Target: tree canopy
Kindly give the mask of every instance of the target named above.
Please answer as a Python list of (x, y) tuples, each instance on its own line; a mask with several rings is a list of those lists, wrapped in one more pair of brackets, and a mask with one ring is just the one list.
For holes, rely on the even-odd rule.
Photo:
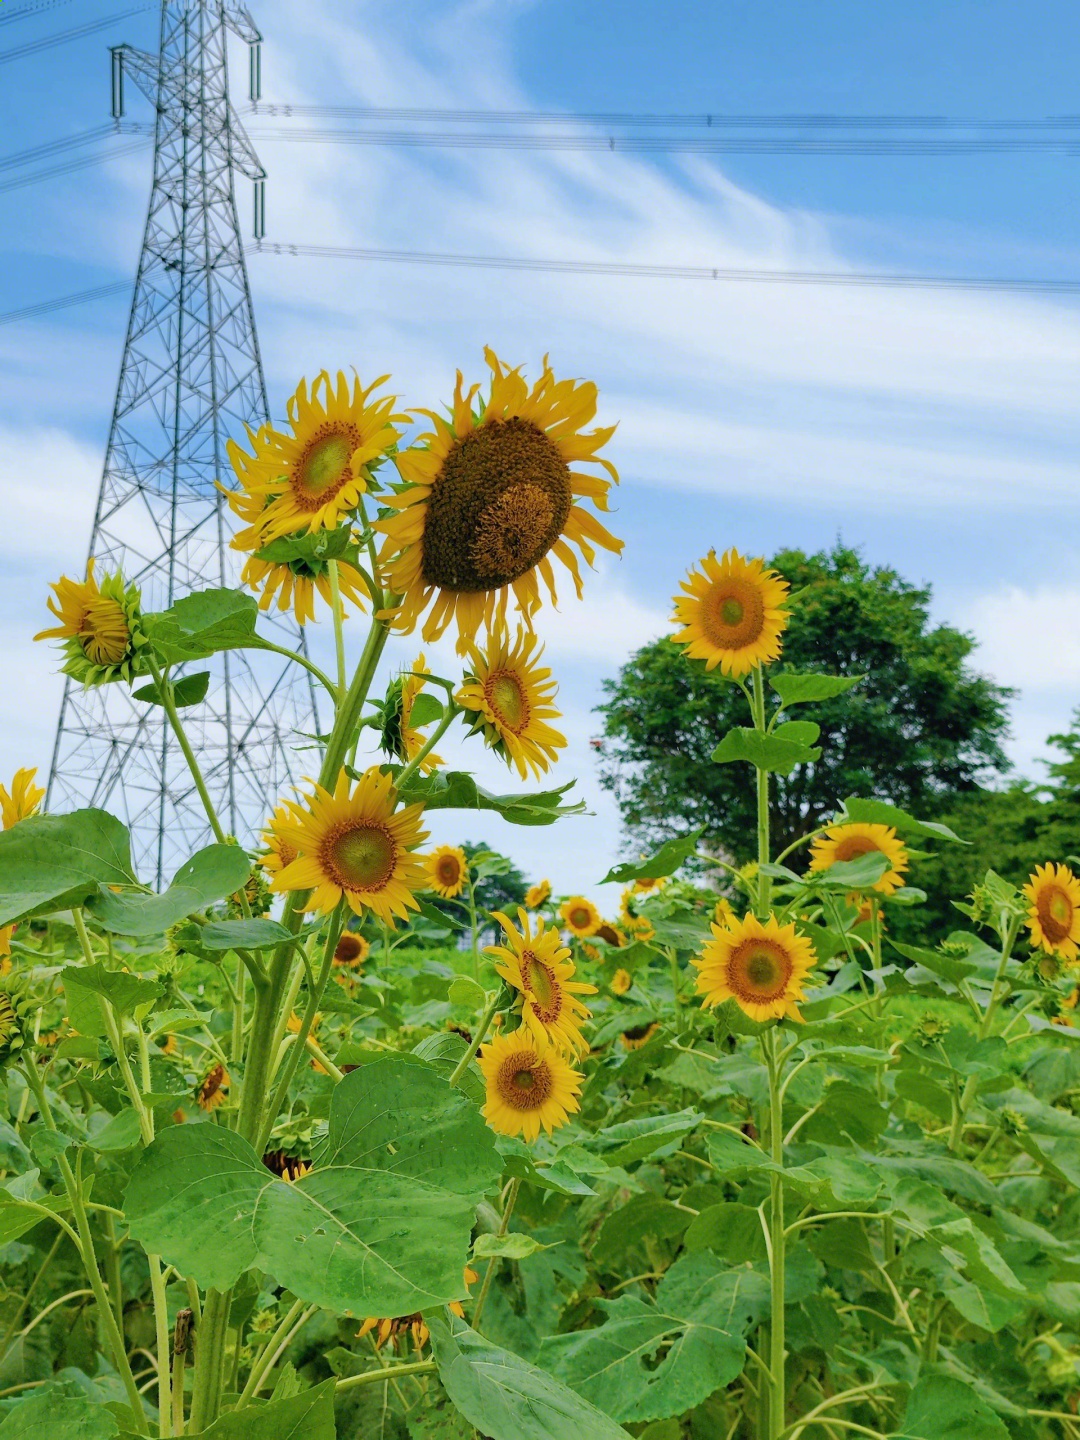
[[(1002, 746), (1012, 693), (969, 664), (976, 642), (968, 633), (930, 620), (931, 589), (910, 584), (890, 567), (869, 567), (856, 551), (839, 543), (829, 552), (782, 551), (769, 562), (800, 593), (784, 638), (782, 669), (867, 677), (847, 693), (812, 707), (812, 718), (821, 725), (822, 758), (772, 782), (770, 789), (774, 847), (777, 851), (815, 828), (849, 795), (880, 798), (927, 817), (940, 814), (960, 796), (977, 791), (1009, 768)], [(704, 824), (707, 842), (740, 860), (752, 857), (755, 847), (755, 800), (743, 766), (711, 764), (709, 755), (731, 727), (746, 723), (745, 698), (734, 683), (686, 658), (665, 638), (639, 649), (614, 680), (605, 681), (604, 736), (599, 745), (602, 784), (617, 796), (631, 842), (651, 845)]]

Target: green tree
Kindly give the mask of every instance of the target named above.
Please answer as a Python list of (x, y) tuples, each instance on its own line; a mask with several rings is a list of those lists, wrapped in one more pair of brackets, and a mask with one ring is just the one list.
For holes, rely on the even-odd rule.
[[(950, 626), (930, 623), (931, 590), (908, 583), (889, 567), (870, 568), (856, 551), (838, 543), (831, 552), (782, 551), (770, 562), (800, 593), (784, 637), (783, 668), (867, 677), (845, 695), (804, 710), (821, 725), (822, 758), (771, 784), (772, 832), (777, 850), (817, 827), (848, 794), (885, 799), (924, 816), (938, 815), (961, 794), (973, 791), (1009, 768), (1001, 744), (1007, 729), (1007, 704), (1012, 692), (970, 668), (974, 638)], [(649, 845), (703, 824), (708, 842), (743, 861), (755, 852), (754, 793), (745, 766), (710, 764), (709, 755), (729, 728), (747, 723), (744, 696), (734, 684), (688, 660), (669, 640), (656, 641), (637, 652), (614, 681), (605, 681), (604, 738), (599, 742), (602, 784), (618, 797), (630, 842)]]

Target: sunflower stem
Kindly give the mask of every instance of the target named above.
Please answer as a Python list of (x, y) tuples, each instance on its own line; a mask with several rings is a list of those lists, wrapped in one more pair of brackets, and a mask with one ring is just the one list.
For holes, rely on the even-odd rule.
[(395, 780), (395, 788), (400, 791), (407, 782), (419, 769), (422, 763), (445, 733), (454, 719), (462, 711), (448, 698), (447, 710), (435, 731), (409, 763), (405, 765)]
[(475, 1037), (449, 1077), (448, 1083), (451, 1088), (455, 1088), (461, 1081), (470, 1063), (478, 1051), (485, 1038), (493, 1017), (497, 1009), (502, 989), (498, 989), (494, 993), (479, 1021)]
[(190, 744), (178, 713), (174, 700), (172, 683), (155, 664), (147, 654), (146, 662), (155, 683), (161, 701), (192, 776), (216, 840), (221, 844), (226, 843), (226, 835), (219, 820), (193, 749)]
[(259, 635), (259, 648), (278, 654), (293, 661), (309, 671), (325, 688), (335, 703), (339, 702), (342, 693), (321, 668), (304, 655), (288, 648), (271, 642)]
[(343, 611), (340, 588), (338, 565), (336, 559), (329, 559), (327, 567), (331, 593), (335, 649), (337, 664), (337, 692), (339, 697), (344, 697), (347, 688), (343, 620)]
[[(479, 1333), (479, 1326), (486, 1299), (493, 1280), (499, 1257), (493, 1255), (489, 1261), (471, 1320), (471, 1328)], [(510, 1188), (497, 1234), (497, 1238), (502, 1238), (507, 1232), (510, 1220), (512, 1216), (521, 1182), (520, 1178), (514, 1178), (511, 1182)]]
[[(762, 869), (770, 860), (770, 828), (768, 770), (756, 766), (758, 866), (758, 918), (764, 920), (768, 917), (770, 903), (771, 881)], [(752, 711), (755, 727), (762, 735), (766, 732), (765, 709), (765, 685), (763, 668), (759, 665), (754, 672), (754, 684), (752, 702)]]
[(776, 1440), (784, 1432), (786, 1407), (785, 1384), (785, 1254), (786, 1240), (784, 1219), (782, 1098), (780, 1073), (782, 1065), (777, 1052), (777, 1027), (775, 1023), (762, 1037), (762, 1047), (768, 1072), (769, 1094), (770, 1157), (774, 1168), (770, 1173), (769, 1254), (771, 1299), (770, 1322), (769, 1440)]
[(1010, 919), (1003, 936), (1000, 961), (994, 979), (990, 999), (978, 1030), (978, 1040), (984, 1040), (989, 1033), (995, 1012), (1001, 999), (1005, 998), (1001, 985), (1023, 917), (1015, 916)]

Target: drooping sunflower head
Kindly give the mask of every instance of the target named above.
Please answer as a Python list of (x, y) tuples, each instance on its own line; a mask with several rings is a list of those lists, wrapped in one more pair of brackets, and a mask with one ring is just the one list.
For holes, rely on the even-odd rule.
[(228, 1098), (230, 1086), (230, 1077), (224, 1066), (219, 1062), (208, 1068), (196, 1088), (194, 1097), (200, 1109), (209, 1112), (224, 1104)]
[(642, 1048), (660, 1031), (660, 1026), (656, 1021), (629, 1028), (620, 1035), (620, 1042), (625, 1050), (630, 1051)]
[(615, 948), (622, 948), (626, 943), (627, 936), (615, 925), (604, 920), (595, 932), (595, 938), (603, 940), (606, 944)]
[(591, 1014), (579, 997), (596, 993), (596, 987), (573, 980), (575, 968), (568, 948), (562, 944), (558, 930), (538, 919), (536, 933), (532, 933), (529, 914), (521, 907), (518, 912), (520, 931), (504, 913), (494, 911), (494, 918), (502, 925), (506, 945), (488, 947), (487, 952), (496, 958), (495, 970), (503, 980), (522, 994), (522, 1019), (527, 1027), (561, 1051), (584, 1053), (589, 1048), (579, 1029)]
[(707, 1008), (733, 999), (750, 1018), (759, 1022), (786, 1016), (802, 1021), (796, 1003), (804, 998), (803, 981), (817, 960), (811, 942), (798, 934), (793, 923), (781, 925), (773, 914), (763, 923), (751, 913), (742, 920), (730, 922), (726, 928), (713, 923), (713, 938), (692, 962), (698, 971), (697, 988)]
[(339, 371), (335, 381), (323, 370), (309, 388), (304, 379), (287, 403), (289, 433), (264, 424), (257, 432), (247, 429), (250, 454), (230, 439), (227, 450), (242, 489), (226, 492), (231, 507), (248, 525), (232, 541), (234, 548), (254, 552), (283, 536), (334, 528), (360, 505), (363, 494), (371, 488), (375, 470), (396, 445), (408, 416), (394, 414), (395, 396), (372, 396), (390, 377), (382, 376), (365, 389), (356, 378), (351, 387), (344, 372)]
[(701, 570), (692, 569), (680, 587), (684, 593), (674, 597), (675, 613), (672, 619), (683, 628), (671, 638), (685, 648), (686, 658), (704, 660), (708, 671), (719, 665), (723, 674), (742, 677), (761, 664), (768, 664), (780, 656), (782, 634), (788, 623), (788, 613), (782, 608), (790, 587), (775, 571), (767, 570), (760, 559), (747, 560), (732, 548), (718, 560), (713, 550), (700, 562)]
[(94, 573), (95, 560), (88, 561), (85, 581), (76, 581), (65, 576), (51, 586), (54, 595), (48, 599), (48, 608), (61, 624), (34, 635), (35, 640), (53, 638), (62, 640), (66, 658), (62, 671), (87, 686), (119, 680), (131, 681), (140, 671), (139, 652), (147, 643), (141, 627), (141, 595), (135, 585), (125, 587), (121, 572), (106, 575), (99, 584)]
[(1026, 923), (1029, 929), (1032, 946), (1070, 962), (1075, 961), (1080, 953), (1080, 881), (1069, 867), (1063, 864), (1049, 863), (1038, 867), (1022, 890), (1030, 902)]
[[(428, 1327), (420, 1311), (409, 1315), (394, 1317), (369, 1317), (364, 1320), (357, 1334), (358, 1339), (372, 1333), (374, 1346), (378, 1349), (389, 1342), (395, 1348), (399, 1339), (410, 1338), (418, 1351), (422, 1350), (430, 1338)], [(480, 1277), (471, 1266), (465, 1265), (462, 1282), (467, 1291)], [(453, 1314), (464, 1318), (464, 1309), (461, 1301), (451, 1301), (448, 1307)]]
[[(420, 653), (412, 664), (411, 670), (391, 682), (381, 709), (382, 718), (380, 736), (382, 749), (392, 758), (408, 763), (418, 755), (428, 741), (422, 732), (421, 725), (431, 723), (431, 718), (423, 719), (414, 715), (417, 698), (424, 689), (426, 675), (430, 674), (424, 653)], [(421, 773), (429, 773), (443, 764), (442, 758), (430, 752), (420, 763)]]
[(632, 976), (626, 969), (620, 968), (615, 971), (610, 983), (611, 992), (617, 996), (622, 996), (628, 993), (633, 984)]
[(880, 824), (858, 823), (845, 823), (828, 827), (811, 845), (810, 871), (824, 871), (837, 862), (851, 861), (865, 854), (878, 852), (885, 855), (889, 862), (889, 868), (871, 888), (877, 893), (888, 896), (904, 885), (903, 874), (910, 867), (906, 848), (893, 827)]
[(548, 879), (543, 879), (527, 889), (525, 897), (525, 907), (530, 910), (537, 910), (550, 898), (552, 891), (551, 883)]
[(563, 902), (559, 909), (559, 915), (566, 929), (579, 938), (586, 938), (595, 934), (603, 922), (599, 911), (593, 902), (583, 896), (572, 896)]
[(21, 768), (15, 772), (9, 789), (0, 783), (0, 821), (4, 830), (37, 813), (46, 791), (35, 783), (37, 768)]
[(547, 771), (567, 742), (565, 736), (547, 723), (561, 715), (552, 702), (557, 689), (549, 668), (539, 665), (542, 649), (533, 633), (520, 629), (512, 646), (507, 631), (501, 624), (491, 631), (483, 651), (469, 643), (470, 669), (455, 699), (458, 705), (474, 714), (471, 733), (482, 733), (490, 746), (525, 779)]
[(423, 863), (411, 852), (427, 838), (421, 827), (422, 806), (417, 804), (395, 812), (396, 794), (391, 777), (370, 766), (353, 789), (343, 768), (333, 793), (317, 784), (307, 810), (297, 807), (294, 820), (277, 826), (279, 835), (296, 850), (296, 858), (273, 876), (271, 888), (278, 892), (311, 890), (303, 909), (329, 913), (343, 896), (354, 913), (362, 916), (368, 909), (391, 928), (411, 910), (419, 908), (413, 892), (424, 885)]
[(583, 1077), (557, 1049), (531, 1029), (524, 1026), (510, 1035), (497, 1035), (480, 1050), (479, 1063), (486, 1083), (486, 1102), (481, 1112), (492, 1129), (501, 1134), (520, 1135), (527, 1141), (535, 1141), (542, 1127), (549, 1135), (580, 1108), (578, 1099)]
[[(617, 554), (623, 547), (579, 502), (585, 498), (606, 511), (608, 490), (619, 478), (612, 464), (598, 455), (615, 428), (584, 429), (596, 413), (597, 392), (594, 383), (557, 380), (546, 359), (540, 379), (530, 389), (518, 369), (506, 370), (491, 349), (484, 350), (492, 379), (488, 398), (474, 409), (478, 384), (466, 391), (459, 371), (449, 418), (424, 410), (434, 427), (396, 460), (406, 488), (385, 500), (397, 513), (376, 523), (386, 538), (381, 555), (390, 590), (404, 598), (394, 616), (400, 629), (410, 632), (430, 605), (423, 638), (434, 641), (456, 617), (460, 645), (472, 639), (480, 626), (504, 617), (510, 589), (527, 625), (541, 602), (540, 579), (556, 600), (553, 555), (571, 572), (579, 598), (583, 590), (573, 543), (591, 565), (596, 544)], [(573, 466), (598, 465), (605, 474), (587, 474)]]
[(369, 585), (355, 563), (357, 548), (353, 542), (351, 526), (345, 525), (335, 530), (275, 539), (258, 549), (245, 561), (240, 580), (258, 596), (259, 610), (269, 611), (275, 603), (280, 611), (292, 609), (299, 625), (315, 619), (314, 601), (317, 593), (329, 609), (333, 604), (333, 585), (335, 576), (342, 603), (342, 619), (349, 618), (343, 602), (349, 601), (363, 612), (370, 597)]
[(353, 969), (360, 969), (370, 952), (370, 942), (362, 935), (354, 931), (346, 930), (341, 934), (334, 951), (333, 962), (337, 965)]
[(469, 868), (466, 855), (460, 847), (444, 845), (437, 848), (424, 859), (424, 866), (427, 877), (427, 887), (444, 899), (454, 898), (462, 892), (469, 880)]

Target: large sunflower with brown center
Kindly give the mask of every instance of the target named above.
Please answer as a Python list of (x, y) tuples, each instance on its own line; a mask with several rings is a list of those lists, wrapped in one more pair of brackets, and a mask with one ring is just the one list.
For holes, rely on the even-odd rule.
[(548, 1134), (565, 1124), (580, 1107), (578, 1098), (583, 1078), (552, 1045), (526, 1026), (508, 1035), (498, 1035), (480, 1050), (478, 1061), (486, 1083), (486, 1102), (481, 1111), (490, 1127), (498, 1133), (521, 1136), (530, 1142), (536, 1139), (542, 1127)]
[(527, 780), (530, 769), (536, 777), (547, 771), (567, 742), (565, 736), (547, 722), (561, 715), (551, 702), (557, 690), (549, 669), (538, 664), (542, 649), (534, 634), (519, 629), (515, 645), (511, 646), (507, 632), (501, 625), (489, 635), (483, 652), (471, 643), (467, 647), (471, 669), (455, 699), (457, 704), (475, 715), (471, 733), (482, 732), (490, 745)]
[(464, 850), (458, 846), (444, 845), (437, 848), (424, 859), (424, 866), (427, 878), (427, 887), (443, 899), (452, 899), (460, 895), (469, 880), (469, 866)]
[(751, 913), (742, 920), (733, 919), (725, 926), (711, 925), (713, 938), (692, 962), (698, 971), (697, 988), (707, 1008), (733, 999), (750, 1018), (759, 1022), (785, 1016), (802, 1021), (796, 1003), (804, 998), (803, 980), (817, 961), (811, 942), (797, 933), (794, 923), (781, 926), (773, 914), (764, 923)]
[(276, 824), (277, 836), (295, 848), (298, 857), (275, 874), (270, 885), (275, 892), (311, 890), (302, 908), (328, 914), (343, 897), (354, 913), (362, 916), (367, 909), (392, 928), (396, 918), (407, 919), (408, 910), (419, 908), (413, 892), (424, 887), (423, 863), (411, 852), (427, 838), (421, 827), (422, 805), (415, 804), (395, 813), (396, 793), (391, 779), (376, 766), (368, 769), (353, 789), (343, 769), (333, 793), (317, 784), (307, 810), (297, 810), (293, 820)]
[(506, 936), (506, 945), (487, 947), (486, 952), (496, 957), (496, 971), (504, 981), (522, 994), (522, 1015), (526, 1026), (564, 1051), (586, 1053), (588, 1046), (579, 1027), (591, 1014), (578, 996), (596, 994), (596, 987), (573, 980), (575, 969), (568, 947), (563, 946), (558, 930), (546, 928), (543, 920), (538, 919), (536, 933), (532, 933), (529, 914), (522, 908), (518, 909), (520, 932), (503, 912), (492, 912)]
[(775, 572), (766, 569), (760, 559), (747, 560), (732, 547), (718, 560), (713, 550), (700, 562), (701, 571), (691, 570), (680, 586), (684, 593), (674, 597), (675, 613), (672, 620), (684, 627), (672, 637), (675, 643), (685, 646), (686, 658), (704, 660), (708, 671), (719, 665), (723, 673), (737, 678), (780, 657), (781, 636), (788, 623), (788, 613), (782, 608), (789, 591), (788, 582)]
[(889, 867), (877, 882), (870, 889), (883, 895), (890, 896), (904, 884), (903, 876), (909, 865), (907, 850), (893, 827), (871, 823), (852, 822), (830, 826), (811, 845), (810, 871), (826, 871), (835, 863), (855, 860), (864, 854), (881, 853), (889, 860)]
[[(490, 349), (484, 349), (492, 380), (487, 400), (474, 408), (480, 385), (466, 391), (459, 371), (449, 419), (424, 409), (433, 427), (396, 460), (406, 488), (382, 500), (398, 513), (376, 523), (386, 538), (381, 555), (390, 590), (403, 598), (394, 614), (399, 629), (410, 632), (426, 610), (423, 638), (436, 640), (456, 617), (460, 646), (474, 638), (481, 623), (490, 626), (504, 617), (511, 589), (527, 625), (541, 602), (541, 580), (555, 601), (554, 557), (569, 570), (580, 598), (583, 588), (574, 544), (590, 565), (597, 545), (618, 554), (623, 546), (578, 501), (585, 499), (605, 511), (610, 483), (619, 481), (615, 467), (598, 453), (614, 433), (614, 427), (583, 429), (596, 415), (597, 391), (594, 383), (557, 379), (545, 358), (541, 378), (530, 388), (518, 368), (507, 370)], [(575, 467), (597, 464), (606, 474), (589, 474)]]
[(247, 427), (250, 454), (230, 439), (227, 451), (242, 489), (226, 492), (231, 507), (249, 526), (232, 539), (234, 549), (256, 551), (281, 536), (333, 528), (359, 505), (362, 496), (371, 486), (374, 469), (394, 447), (409, 416), (394, 414), (395, 395), (373, 398), (373, 392), (390, 377), (381, 376), (365, 389), (356, 378), (351, 387), (345, 374), (339, 371), (335, 381), (323, 370), (309, 388), (304, 379), (286, 405), (290, 434), (265, 424), (256, 432)]
[(571, 896), (562, 903), (558, 913), (565, 927), (577, 938), (583, 939), (596, 934), (603, 922), (602, 916), (593, 902), (586, 897), (580, 896)]
[(1063, 864), (1050, 863), (1038, 867), (1022, 890), (1031, 903), (1026, 923), (1030, 931), (1032, 945), (1069, 961), (1075, 960), (1080, 952), (1080, 881), (1069, 867)]

